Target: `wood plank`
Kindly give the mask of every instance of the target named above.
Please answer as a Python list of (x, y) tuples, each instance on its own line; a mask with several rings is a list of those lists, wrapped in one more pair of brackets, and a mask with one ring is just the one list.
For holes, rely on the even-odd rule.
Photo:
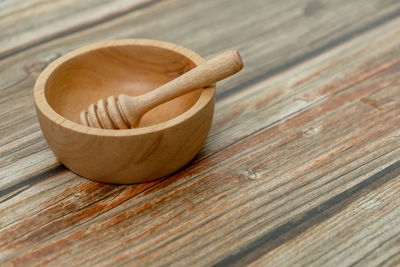
[[(274, 265), (289, 266), (300, 262), (304, 265), (315, 266), (353, 265), (358, 266), (397, 266), (400, 262), (399, 246), (400, 238), (400, 185), (400, 163), (397, 168), (393, 170), (394, 179), (388, 180), (390, 172), (384, 173), (373, 183), (369, 187), (380, 186), (371, 190), (362, 190), (356, 194), (349, 197), (350, 199), (338, 203), (337, 207), (331, 207), (322, 213), (329, 213), (332, 209), (346, 207), (334, 216), (307, 230), (283, 245), (269, 252), (252, 264), (254, 266)], [(378, 186), (383, 180), (384, 184)]]
[[(309, 210), (319, 214), (331, 200), (347, 191), (368, 193), (372, 188), (359, 185), (386, 170), (397, 171), (400, 152), (398, 71), (400, 67), (399, 34), (400, 19), (396, 20), (278, 76), (258, 83), (239, 94), (227, 98), (217, 105), (216, 130), (225, 124), (219, 120), (229, 114), (231, 126), (210, 136), (217, 139), (228, 130), (230, 134), (243, 131), (242, 125), (250, 121), (256, 125), (240, 137), (236, 134), (230, 141), (211, 142), (196, 163), (166, 180), (135, 186), (116, 186), (102, 185), (68, 177), (69, 172), (64, 170), (27, 188), (21, 193), (1, 204), (2, 223), (0, 258), (16, 264), (39, 265), (45, 263), (60, 264), (67, 259), (76, 265), (85, 264), (146, 263), (156, 265), (172, 263), (178, 265), (219, 263), (230, 255), (239, 255), (240, 251), (265, 237), (276, 240), (281, 231), (300, 222), (313, 227), (313, 217), (309, 218)], [(51, 198), (51, 191), (57, 196), (66, 189), (61, 183), (69, 183), (68, 191), (58, 199)], [(247, 108), (234, 114), (240, 99)], [(52, 188), (47, 184), (56, 180), (61, 184)], [(397, 176), (393, 174), (387, 182), (393, 181)], [(391, 257), (393, 251), (381, 257)], [(13, 218), (9, 224), (6, 218)], [(210, 149), (216, 149), (207, 155)]]
[(89, 0), (85, 1), (69, 0), (53, 1), (33, 0), (29, 1), (19, 0), (3, 1), (0, 4), (0, 58), (8, 56), (50, 40), (108, 21), (125, 14), (133, 12), (159, 1), (139, 0), (128, 1), (126, 0), (111, 1), (101, 0)]
[[(150, 7), (133, 12), (84, 30), (53, 41), (51, 46), (41, 44), (39, 49), (31, 48), (27, 56), (25, 51), (13, 61), (5, 62), (7, 72), (15, 75), (0, 74), (4, 80), (1, 84), (8, 86), (27, 77), (27, 73), (36, 76), (47, 63), (61, 54), (83, 45), (105, 40), (135, 37), (157, 39), (174, 42), (192, 49), (210, 57), (228, 48), (236, 48), (241, 51), (247, 66), (244, 71), (244, 76), (239, 76), (223, 83), (220, 89), (220, 95), (230, 88), (234, 88), (243, 82), (243, 77), (247, 80), (261, 76), (272, 75), (301, 62), (377, 25), (399, 15), (400, 5), (399, 1), (384, 1), (374, 0), (367, 3), (363, 0), (351, 1), (340, 0), (323, 3), (291, 0), (282, 5), (275, 1), (249, 1), (243, 6), (239, 0), (207, 1), (176, 1), (160, 2)], [(211, 9), (218, 13), (212, 20), (204, 19), (204, 14), (212, 15)], [(5, 79), (13, 76), (11, 81)]]
[[(7, 162), (13, 161), (22, 170), (27, 164), (32, 165), (29, 160), (24, 164), (19, 160), (30, 155), (32, 160), (41, 158), (38, 153), (34, 155), (22, 148), (32, 143), (40, 150), (45, 149), (46, 145), (38, 142), (34, 132), (39, 131), (33, 106), (31, 90), (39, 73), (48, 63), (67, 51), (86, 44), (106, 39), (133, 37), (155, 38), (178, 43), (198, 51), (205, 55), (213, 55), (225, 49), (235, 47), (239, 49), (244, 57), (246, 66), (240, 75), (221, 83), (218, 88), (219, 99), (229, 96), (231, 91), (238, 91), (277, 72), (294, 65), (360, 33), (398, 15), (400, 8), (400, 3), (396, 1), (383, 3), (377, 0), (365, 5), (364, 1), (332, 1), (322, 4), (309, 3), (305, 1), (288, 1), (285, 6), (272, 1), (267, 2), (249, 1), (243, 6), (240, 1), (226, 1), (173, 1), (158, 4), (142, 10), (124, 15), (119, 18), (50, 42), (19, 53), (0, 62), (0, 77), (4, 86), (0, 91), (0, 146), (7, 144), (7, 150), (0, 151), (7, 155)], [(242, 136), (238, 130), (231, 139), (228, 133), (215, 138), (212, 133), (209, 142), (222, 139), (226, 141), (215, 147), (210, 153), (217, 151), (228, 144), (252, 132), (250, 127)], [(204, 20), (204, 14), (209, 14), (211, 9), (219, 14), (214, 20)], [(341, 29), (327, 35), (333, 25)], [(41, 172), (41, 168), (31, 168), (30, 174)], [(20, 174), (8, 178), (7, 183), (15, 184), (14, 178)], [(215, 124), (213, 131), (226, 131)], [(261, 30), (249, 31), (249, 25)], [(213, 28), (212, 34), (208, 34), (210, 28)], [(210, 151), (208, 144), (205, 151)], [(247, 14), (254, 14), (250, 18)], [(317, 29), (314, 25), (321, 25)]]

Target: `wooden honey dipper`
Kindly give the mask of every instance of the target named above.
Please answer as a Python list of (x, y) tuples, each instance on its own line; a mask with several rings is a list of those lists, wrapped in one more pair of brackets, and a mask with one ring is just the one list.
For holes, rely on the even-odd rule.
[(163, 103), (190, 92), (215, 83), (236, 73), (242, 69), (243, 63), (241, 58), (238, 52), (234, 50), (229, 50), (194, 68), (171, 81), (145, 94), (133, 97), (122, 94), (117, 97), (113, 96), (108, 97), (107, 100), (102, 99), (96, 104), (91, 104), (87, 111), (81, 111), (80, 116), (81, 124), (91, 127), (107, 129), (127, 129), (137, 127), (142, 117), (146, 112)]

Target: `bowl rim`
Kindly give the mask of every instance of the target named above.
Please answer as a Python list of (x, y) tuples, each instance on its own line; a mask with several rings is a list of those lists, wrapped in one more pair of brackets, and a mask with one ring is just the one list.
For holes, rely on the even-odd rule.
[(42, 113), (49, 120), (63, 127), (73, 131), (90, 135), (103, 136), (126, 136), (141, 135), (165, 130), (183, 122), (197, 113), (205, 107), (215, 96), (215, 84), (209, 86), (204, 88), (198, 99), (193, 106), (181, 114), (169, 120), (159, 123), (139, 128), (114, 130), (112, 129), (103, 129), (87, 127), (64, 117), (57, 113), (49, 104), (45, 96), (45, 87), (49, 78), (56, 69), (64, 63), (74, 58), (95, 50), (110, 47), (133, 45), (158, 47), (164, 49), (173, 51), (184, 56), (193, 62), (196, 66), (206, 62), (203, 58), (193, 51), (178, 45), (169, 42), (147, 39), (121, 39), (116, 40), (101, 42), (88, 45), (71, 51), (60, 57), (51, 63), (42, 71), (37, 80), (34, 87), (34, 100), (37, 111)]

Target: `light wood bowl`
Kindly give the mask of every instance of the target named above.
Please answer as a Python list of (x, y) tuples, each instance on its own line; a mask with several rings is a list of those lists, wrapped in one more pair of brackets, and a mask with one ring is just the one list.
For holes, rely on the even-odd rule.
[(114, 95), (125, 94), (134, 96), (148, 92), (173, 79), (192, 68), (204, 62), (204, 59), (192, 51), (173, 44), (159, 41), (138, 39), (130, 39), (105, 42), (84, 47), (71, 52), (61, 57), (49, 65), (40, 75), (35, 85), (34, 96), (39, 123), (47, 143), (60, 161), (72, 171), (79, 175), (96, 181), (119, 184), (145, 182), (165, 176), (179, 169), (186, 164), (198, 153), (208, 134), (212, 120), (215, 102), (215, 85), (194, 91), (159, 106), (144, 115), (138, 128), (123, 130), (111, 130), (92, 128), (79, 124), (79, 113), (97, 100)]

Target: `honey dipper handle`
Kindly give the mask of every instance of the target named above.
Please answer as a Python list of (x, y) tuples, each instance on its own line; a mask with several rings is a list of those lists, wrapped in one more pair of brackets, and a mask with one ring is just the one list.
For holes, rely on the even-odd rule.
[(239, 53), (235, 50), (231, 50), (223, 53), (192, 69), (173, 80), (146, 94), (139, 96), (142, 105), (141, 109), (145, 112), (153, 108), (158, 105), (166, 102), (177, 97), (200, 88), (213, 84), (238, 72), (243, 67), (243, 63)]

